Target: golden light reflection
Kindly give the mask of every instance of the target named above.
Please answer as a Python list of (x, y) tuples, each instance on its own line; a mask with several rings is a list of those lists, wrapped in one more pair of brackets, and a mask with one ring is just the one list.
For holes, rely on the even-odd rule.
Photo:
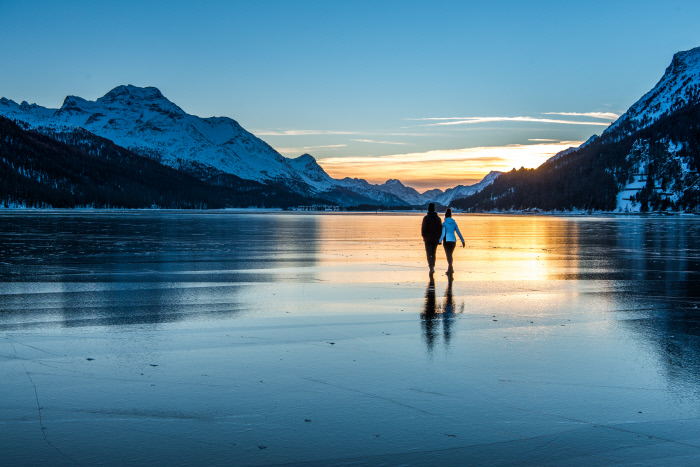
[(565, 141), (556, 143), (469, 148), (448, 150), (437, 150), (421, 153), (412, 153), (373, 157), (336, 157), (320, 159), (317, 161), (332, 178), (356, 177), (365, 179), (371, 183), (383, 183), (389, 179), (399, 179), (407, 186), (413, 187), (420, 191), (436, 188), (445, 189), (460, 185), (471, 185), (477, 183), (492, 170), (505, 171), (520, 167), (535, 168), (557, 153), (570, 147), (579, 146), (583, 141)]
[[(466, 247), (455, 249), (455, 280), (465, 281), (518, 282), (546, 281), (579, 277), (580, 269), (578, 223), (563, 218), (544, 216), (497, 216), (456, 214), (454, 216), (465, 239)], [(339, 214), (318, 216), (318, 227), (319, 266), (325, 270), (324, 279), (336, 282), (390, 282), (421, 281), (426, 278), (426, 260), (420, 229), (423, 214)], [(444, 252), (438, 247), (438, 274), (444, 274), (446, 263)]]

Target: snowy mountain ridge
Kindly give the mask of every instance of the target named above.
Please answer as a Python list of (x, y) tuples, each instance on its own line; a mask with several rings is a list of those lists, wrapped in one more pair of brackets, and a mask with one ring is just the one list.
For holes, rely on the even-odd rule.
[(700, 102), (700, 46), (687, 51), (682, 51), (674, 54), (671, 64), (667, 67), (663, 76), (655, 86), (627, 110), (628, 111), (604, 131), (603, 135), (619, 131), (624, 136), (647, 127), (666, 115), (687, 105)]
[[(67, 96), (59, 109), (50, 109), (24, 101), (20, 104), (4, 97), (0, 99), (0, 115), (23, 122), (31, 129), (48, 128), (55, 132), (68, 131), (80, 128), (107, 139), (140, 155), (148, 157), (170, 167), (190, 171), (193, 166), (199, 171), (233, 174), (241, 178), (266, 183), (279, 183), (300, 193), (312, 194), (347, 204), (357, 200), (392, 205), (422, 205), (444, 195), (441, 190), (431, 190), (421, 193), (395, 179), (388, 180), (384, 184), (372, 185), (365, 180), (348, 178), (337, 180), (330, 177), (310, 154), (305, 154), (294, 159), (284, 157), (266, 143), (241, 127), (235, 120), (227, 117), (203, 118), (188, 114), (164, 96), (156, 87), (118, 86), (93, 102), (77, 96)], [(461, 185), (450, 191), (455, 194), (445, 199), (451, 200), (468, 188)]]
[(676, 53), (660, 81), (599, 136), (594, 136), (577, 148), (569, 148), (560, 152), (536, 169), (522, 169), (506, 173), (495, 183), (481, 193), (458, 200), (453, 204), (462, 209), (476, 212), (491, 211), (613, 211), (621, 213), (640, 212), (700, 212), (700, 99), (700, 47)]
[(443, 205), (448, 206), (452, 203), (453, 200), (466, 197), (479, 192), (494, 182), (502, 173), (498, 171), (491, 171), (481, 181), (476, 184), (468, 186), (463, 185), (459, 185), (453, 188), (445, 190), (445, 192), (435, 197), (434, 201)]
[(138, 154), (153, 158), (164, 164), (178, 168), (183, 162), (194, 161), (240, 177), (265, 183), (274, 180), (301, 182), (300, 176), (287, 160), (266, 143), (245, 130), (235, 120), (225, 117), (202, 118), (188, 114), (163, 96), (157, 88), (151, 87), (142, 88), (130, 85), (117, 87), (95, 101), (89, 101), (76, 96), (66, 97), (61, 108), (54, 111), (37, 105), (17, 104), (7, 99), (0, 100), (0, 114), (23, 121), (34, 127), (81, 127), (95, 134), (106, 138)]
[(408, 204), (413, 205), (417, 205), (424, 204), (433, 200), (430, 196), (424, 196), (413, 188), (403, 185), (399, 180), (393, 179), (388, 180), (383, 184), (371, 184), (363, 179), (351, 178), (347, 177), (339, 181), (341, 185), (354, 191), (368, 195), (375, 193), (383, 193), (392, 195), (403, 200)]

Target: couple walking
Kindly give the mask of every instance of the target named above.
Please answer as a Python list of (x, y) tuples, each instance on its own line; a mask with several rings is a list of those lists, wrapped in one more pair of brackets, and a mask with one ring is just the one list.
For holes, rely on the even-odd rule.
[(448, 263), (448, 269), (446, 274), (451, 275), (454, 271), (452, 266), (453, 260), (453, 253), (456, 246), (456, 239), (455, 232), (459, 237), (464, 248), (465, 243), (461, 233), (456, 223), (452, 218), (452, 212), (449, 207), (445, 213), (444, 223), (435, 211), (435, 203), (430, 203), (428, 209), (428, 214), (423, 218), (421, 231), (425, 244), (428, 262), (430, 270), (430, 275), (434, 273), (437, 246), (444, 241), (444, 248)]

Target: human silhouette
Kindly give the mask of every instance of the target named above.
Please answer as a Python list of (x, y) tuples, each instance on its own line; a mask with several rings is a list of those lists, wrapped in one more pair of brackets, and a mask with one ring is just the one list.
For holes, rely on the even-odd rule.
[(447, 345), (448, 347), (452, 336), (452, 326), (454, 322), (454, 316), (456, 308), (455, 306), (455, 302), (452, 291), (453, 279), (452, 275), (448, 275), (448, 285), (445, 293), (444, 302), (442, 310), (443, 335), (446, 347)]
[(438, 320), (436, 299), (435, 290), (435, 281), (433, 276), (431, 274), (429, 283), (426, 290), (424, 306), (421, 315), (421, 325), (428, 352), (431, 354), (435, 346), (437, 321)]
[(420, 316), (423, 335), (429, 355), (432, 354), (436, 344), (439, 339), (440, 327), (442, 327), (442, 334), (446, 347), (448, 347), (452, 338), (453, 334), (452, 330), (455, 318), (455, 314), (463, 311), (464, 304), (461, 305), (461, 310), (457, 310), (452, 290), (453, 281), (451, 277), (448, 277), (448, 284), (445, 292), (444, 303), (441, 305), (437, 303), (435, 289), (435, 281), (432, 275), (426, 290), (424, 306)]
[(456, 223), (452, 217), (452, 212), (451, 208), (447, 208), (445, 215), (445, 220), (442, 225), (441, 234), (438, 244), (444, 242), (444, 248), (448, 263), (448, 269), (446, 273), (448, 276), (454, 273), (453, 264), (453, 253), (456, 246), (456, 240), (455, 231), (462, 243), (462, 247), (465, 247), (465, 241)]
[(442, 230), (442, 221), (435, 211), (435, 203), (429, 203), (427, 215), (423, 217), (421, 232), (425, 245), (430, 274), (434, 274), (437, 247), (439, 243)]

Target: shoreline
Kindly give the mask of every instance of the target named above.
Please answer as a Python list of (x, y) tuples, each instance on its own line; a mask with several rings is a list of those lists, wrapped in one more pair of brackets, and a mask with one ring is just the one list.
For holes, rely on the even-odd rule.
[[(195, 213), (202, 214), (207, 213), (258, 214), (281, 213), (301, 215), (366, 215), (371, 214), (375, 215), (396, 214), (424, 214), (425, 210), (388, 210), (366, 211), (310, 211), (292, 210), (280, 208), (234, 208), (212, 209), (185, 209), (133, 208), (37, 208), (15, 207), (0, 207), (0, 214), (9, 213), (126, 213)], [(699, 216), (700, 212), (665, 212), (661, 211), (644, 213), (640, 212), (594, 211), (542, 211), (536, 212), (526, 211), (504, 211), (466, 212), (454, 210), (453, 214), (483, 216), (522, 216), (593, 217), (597, 216), (616, 217), (692, 217)]]

